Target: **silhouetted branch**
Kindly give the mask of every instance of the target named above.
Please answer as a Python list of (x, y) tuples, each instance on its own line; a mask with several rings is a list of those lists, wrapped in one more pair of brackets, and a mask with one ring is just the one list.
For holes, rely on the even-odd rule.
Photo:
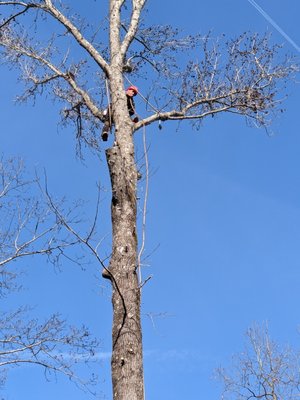
[(299, 354), (288, 347), (282, 348), (270, 338), (267, 327), (260, 327), (256, 326), (247, 330), (247, 344), (243, 352), (234, 358), (232, 366), (228, 369), (220, 368), (218, 371), (218, 375), (224, 386), (222, 399), (241, 400), (255, 399), (274, 400), (294, 400), (299, 398), (300, 391)]

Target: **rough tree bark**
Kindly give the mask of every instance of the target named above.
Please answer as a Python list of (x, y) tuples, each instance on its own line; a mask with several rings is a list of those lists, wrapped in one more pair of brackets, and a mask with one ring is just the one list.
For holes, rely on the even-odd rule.
[[(143, 376), (142, 353), (142, 340), (140, 316), (140, 290), (136, 272), (137, 262), (136, 208), (136, 171), (132, 153), (127, 154), (122, 146), (115, 144), (111, 149), (107, 150), (106, 155), (110, 173), (112, 188), (112, 212), (113, 246), (109, 270), (112, 274), (113, 294), (112, 298), (113, 308), (113, 321), (112, 338), (113, 344), (112, 363), (112, 371), (113, 393), (114, 399), (143, 399)], [(123, 131), (121, 135), (129, 134)]]
[[(112, 297), (113, 311), (112, 344), (112, 354), (111, 365), (113, 389), (113, 399), (118, 400), (140, 400), (144, 399), (143, 380), (143, 365), (142, 336), (140, 310), (140, 289), (136, 271), (137, 267), (136, 197), (137, 175), (133, 137), (133, 123), (128, 114), (126, 98), (124, 91), (123, 68), (127, 47), (122, 47), (120, 39), (120, 8), (123, 1), (110, 0), (110, 57), (111, 61), (109, 78), (115, 129), (115, 139), (113, 147), (105, 151), (110, 175), (112, 191), (111, 216), (112, 220), (113, 245), (109, 268), (112, 278), (113, 293)], [(140, 9), (143, 5), (144, 1), (136, 1), (135, 8)], [(136, 30), (137, 22), (134, 23), (132, 35)]]
[(136, 197), (137, 175), (133, 137), (133, 124), (128, 114), (123, 78), (123, 69), (125, 53), (121, 50), (120, 35), (120, 2), (111, 0), (110, 5), (110, 38), (111, 60), (109, 82), (110, 80), (111, 97), (115, 128), (115, 141), (113, 147), (105, 151), (110, 175), (112, 190), (111, 216), (112, 220), (113, 245), (109, 268), (112, 278), (113, 293), (112, 297), (113, 311), (112, 346), (112, 356), (111, 365), (113, 389), (113, 399), (118, 400), (140, 400), (144, 399), (143, 390), (143, 369), (142, 336), (140, 310), (140, 290), (136, 271), (137, 267)]

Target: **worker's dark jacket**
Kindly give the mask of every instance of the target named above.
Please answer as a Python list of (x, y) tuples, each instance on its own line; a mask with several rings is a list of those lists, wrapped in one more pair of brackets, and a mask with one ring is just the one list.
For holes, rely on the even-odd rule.
[[(127, 102), (127, 106), (130, 117), (131, 116), (135, 114), (135, 104), (133, 99), (134, 98), (127, 95), (126, 94)], [(110, 113), (111, 107), (111, 106), (104, 110), (104, 122), (112, 119), (114, 118), (110, 118), (109, 111)]]
[(133, 98), (134, 97), (131, 97), (127, 95), (126, 94), (127, 100), (127, 106), (129, 113), (130, 117), (131, 116), (135, 114), (135, 104)]

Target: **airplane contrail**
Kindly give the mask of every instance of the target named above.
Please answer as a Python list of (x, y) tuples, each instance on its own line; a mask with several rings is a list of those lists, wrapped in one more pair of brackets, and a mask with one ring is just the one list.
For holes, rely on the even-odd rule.
[(300, 48), (285, 32), (261, 7), (253, 0), (248, 0), (251, 5), (256, 8), (259, 13), (279, 32), (300, 54)]

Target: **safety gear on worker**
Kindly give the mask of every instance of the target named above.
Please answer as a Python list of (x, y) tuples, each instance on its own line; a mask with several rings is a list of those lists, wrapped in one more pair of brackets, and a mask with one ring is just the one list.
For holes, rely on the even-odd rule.
[(135, 94), (133, 95), (137, 95), (138, 93), (138, 88), (136, 86), (132, 85), (130, 86), (126, 89), (126, 93), (129, 89), (130, 90), (134, 91)]

